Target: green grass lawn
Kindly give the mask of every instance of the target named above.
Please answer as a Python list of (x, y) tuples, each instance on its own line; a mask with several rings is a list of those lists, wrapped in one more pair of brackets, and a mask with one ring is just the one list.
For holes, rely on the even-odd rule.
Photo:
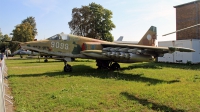
[(59, 61), (51, 60), (48, 63), (40, 62), (36, 59), (17, 59), (13, 60), (9, 59), (6, 62), (8, 69), (8, 79), (14, 98), (14, 104), (17, 111), (36, 112), (75, 111), (120, 111), (118, 112), (125, 111), (179, 111), (177, 112), (188, 111), (194, 112), (200, 111), (200, 65), (186, 65), (176, 64), (154, 63), (121, 64), (121, 71), (97, 70), (95, 61), (91, 60), (80, 60), (73, 62), (69, 62), (73, 67), (73, 72), (69, 73), (63, 72), (64, 63)]

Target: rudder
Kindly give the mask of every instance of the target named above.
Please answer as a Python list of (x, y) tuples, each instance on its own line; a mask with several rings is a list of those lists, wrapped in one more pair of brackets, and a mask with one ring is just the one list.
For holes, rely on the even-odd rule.
[(138, 45), (154, 46), (155, 46), (155, 41), (157, 38), (157, 30), (155, 26), (151, 26), (149, 29), (138, 43)]

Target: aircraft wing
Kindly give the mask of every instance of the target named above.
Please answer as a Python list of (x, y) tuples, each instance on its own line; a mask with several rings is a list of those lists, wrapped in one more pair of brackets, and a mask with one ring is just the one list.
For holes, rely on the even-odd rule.
[(181, 47), (159, 47), (140, 45), (123, 44), (109, 43), (101, 43), (102, 48), (103, 46), (102, 50), (87, 50), (81, 51), (81, 53), (89, 57), (91, 57), (95, 59), (110, 60), (114, 61), (115, 62), (129, 63), (140, 62), (149, 62), (154, 61), (156, 57), (161, 57), (166, 53), (172, 53), (176, 51), (185, 52), (194, 52), (194, 50), (192, 49)]
[(122, 51), (123, 52), (123, 50), (121, 49), (125, 48), (128, 50), (124, 51), (125, 52), (133, 53), (137, 53), (147, 55), (151, 55), (156, 56), (163, 55), (165, 53), (172, 53), (176, 51), (185, 52), (195, 52), (195, 50), (189, 48), (179, 47), (172, 47), (174, 46), (166, 47), (157, 47), (153, 46), (137, 45), (124, 44), (104, 43), (106, 44), (102, 44), (102, 45), (104, 49), (105, 52), (106, 50), (109, 51), (109, 50), (105, 48), (110, 48), (110, 52), (111, 50), (112, 52), (113, 48), (119, 48), (118, 51)]

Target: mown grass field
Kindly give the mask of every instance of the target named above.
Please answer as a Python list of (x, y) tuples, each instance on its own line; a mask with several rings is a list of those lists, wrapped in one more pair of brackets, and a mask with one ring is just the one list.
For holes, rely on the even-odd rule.
[(176, 112), (188, 111), (195, 112), (200, 111), (200, 65), (182, 65), (176, 64), (154, 63), (121, 64), (121, 71), (97, 70), (95, 61), (91, 60), (78, 60), (70, 63), (73, 67), (73, 72), (69, 73), (63, 72), (63, 62), (52, 60), (46, 63), (40, 62), (36, 59), (8, 59), (6, 62), (8, 69), (8, 79), (14, 98), (14, 103), (16, 111), (23, 112), (51, 112), (86, 111), (114, 111), (118, 112), (125, 111), (178, 111)]

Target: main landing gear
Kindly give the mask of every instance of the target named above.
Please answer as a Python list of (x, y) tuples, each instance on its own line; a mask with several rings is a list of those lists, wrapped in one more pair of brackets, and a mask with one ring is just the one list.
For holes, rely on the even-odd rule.
[(64, 71), (67, 72), (71, 72), (72, 70), (72, 69), (71, 65), (67, 64), (67, 62), (68, 61), (64, 60)]
[[(115, 70), (119, 70), (120, 69), (120, 65), (116, 62), (112, 63), (112, 61), (104, 60), (96, 60), (96, 64), (97, 62), (96, 66), (99, 67), (96, 69), (106, 69)], [(71, 65), (67, 64), (67, 61), (66, 60), (62, 60), (64, 61), (64, 71), (67, 72), (71, 72), (72, 70), (72, 69)]]
[(118, 70), (120, 69), (120, 65), (116, 62), (112, 63), (112, 61), (106, 60), (96, 60), (96, 64), (97, 62), (96, 66), (99, 67), (96, 69), (105, 69)]
[(44, 62), (48, 62), (48, 61), (47, 57), (44, 61)]
[(45, 56), (45, 58), (44, 62), (48, 62), (48, 58), (52, 58), (52, 56)]

